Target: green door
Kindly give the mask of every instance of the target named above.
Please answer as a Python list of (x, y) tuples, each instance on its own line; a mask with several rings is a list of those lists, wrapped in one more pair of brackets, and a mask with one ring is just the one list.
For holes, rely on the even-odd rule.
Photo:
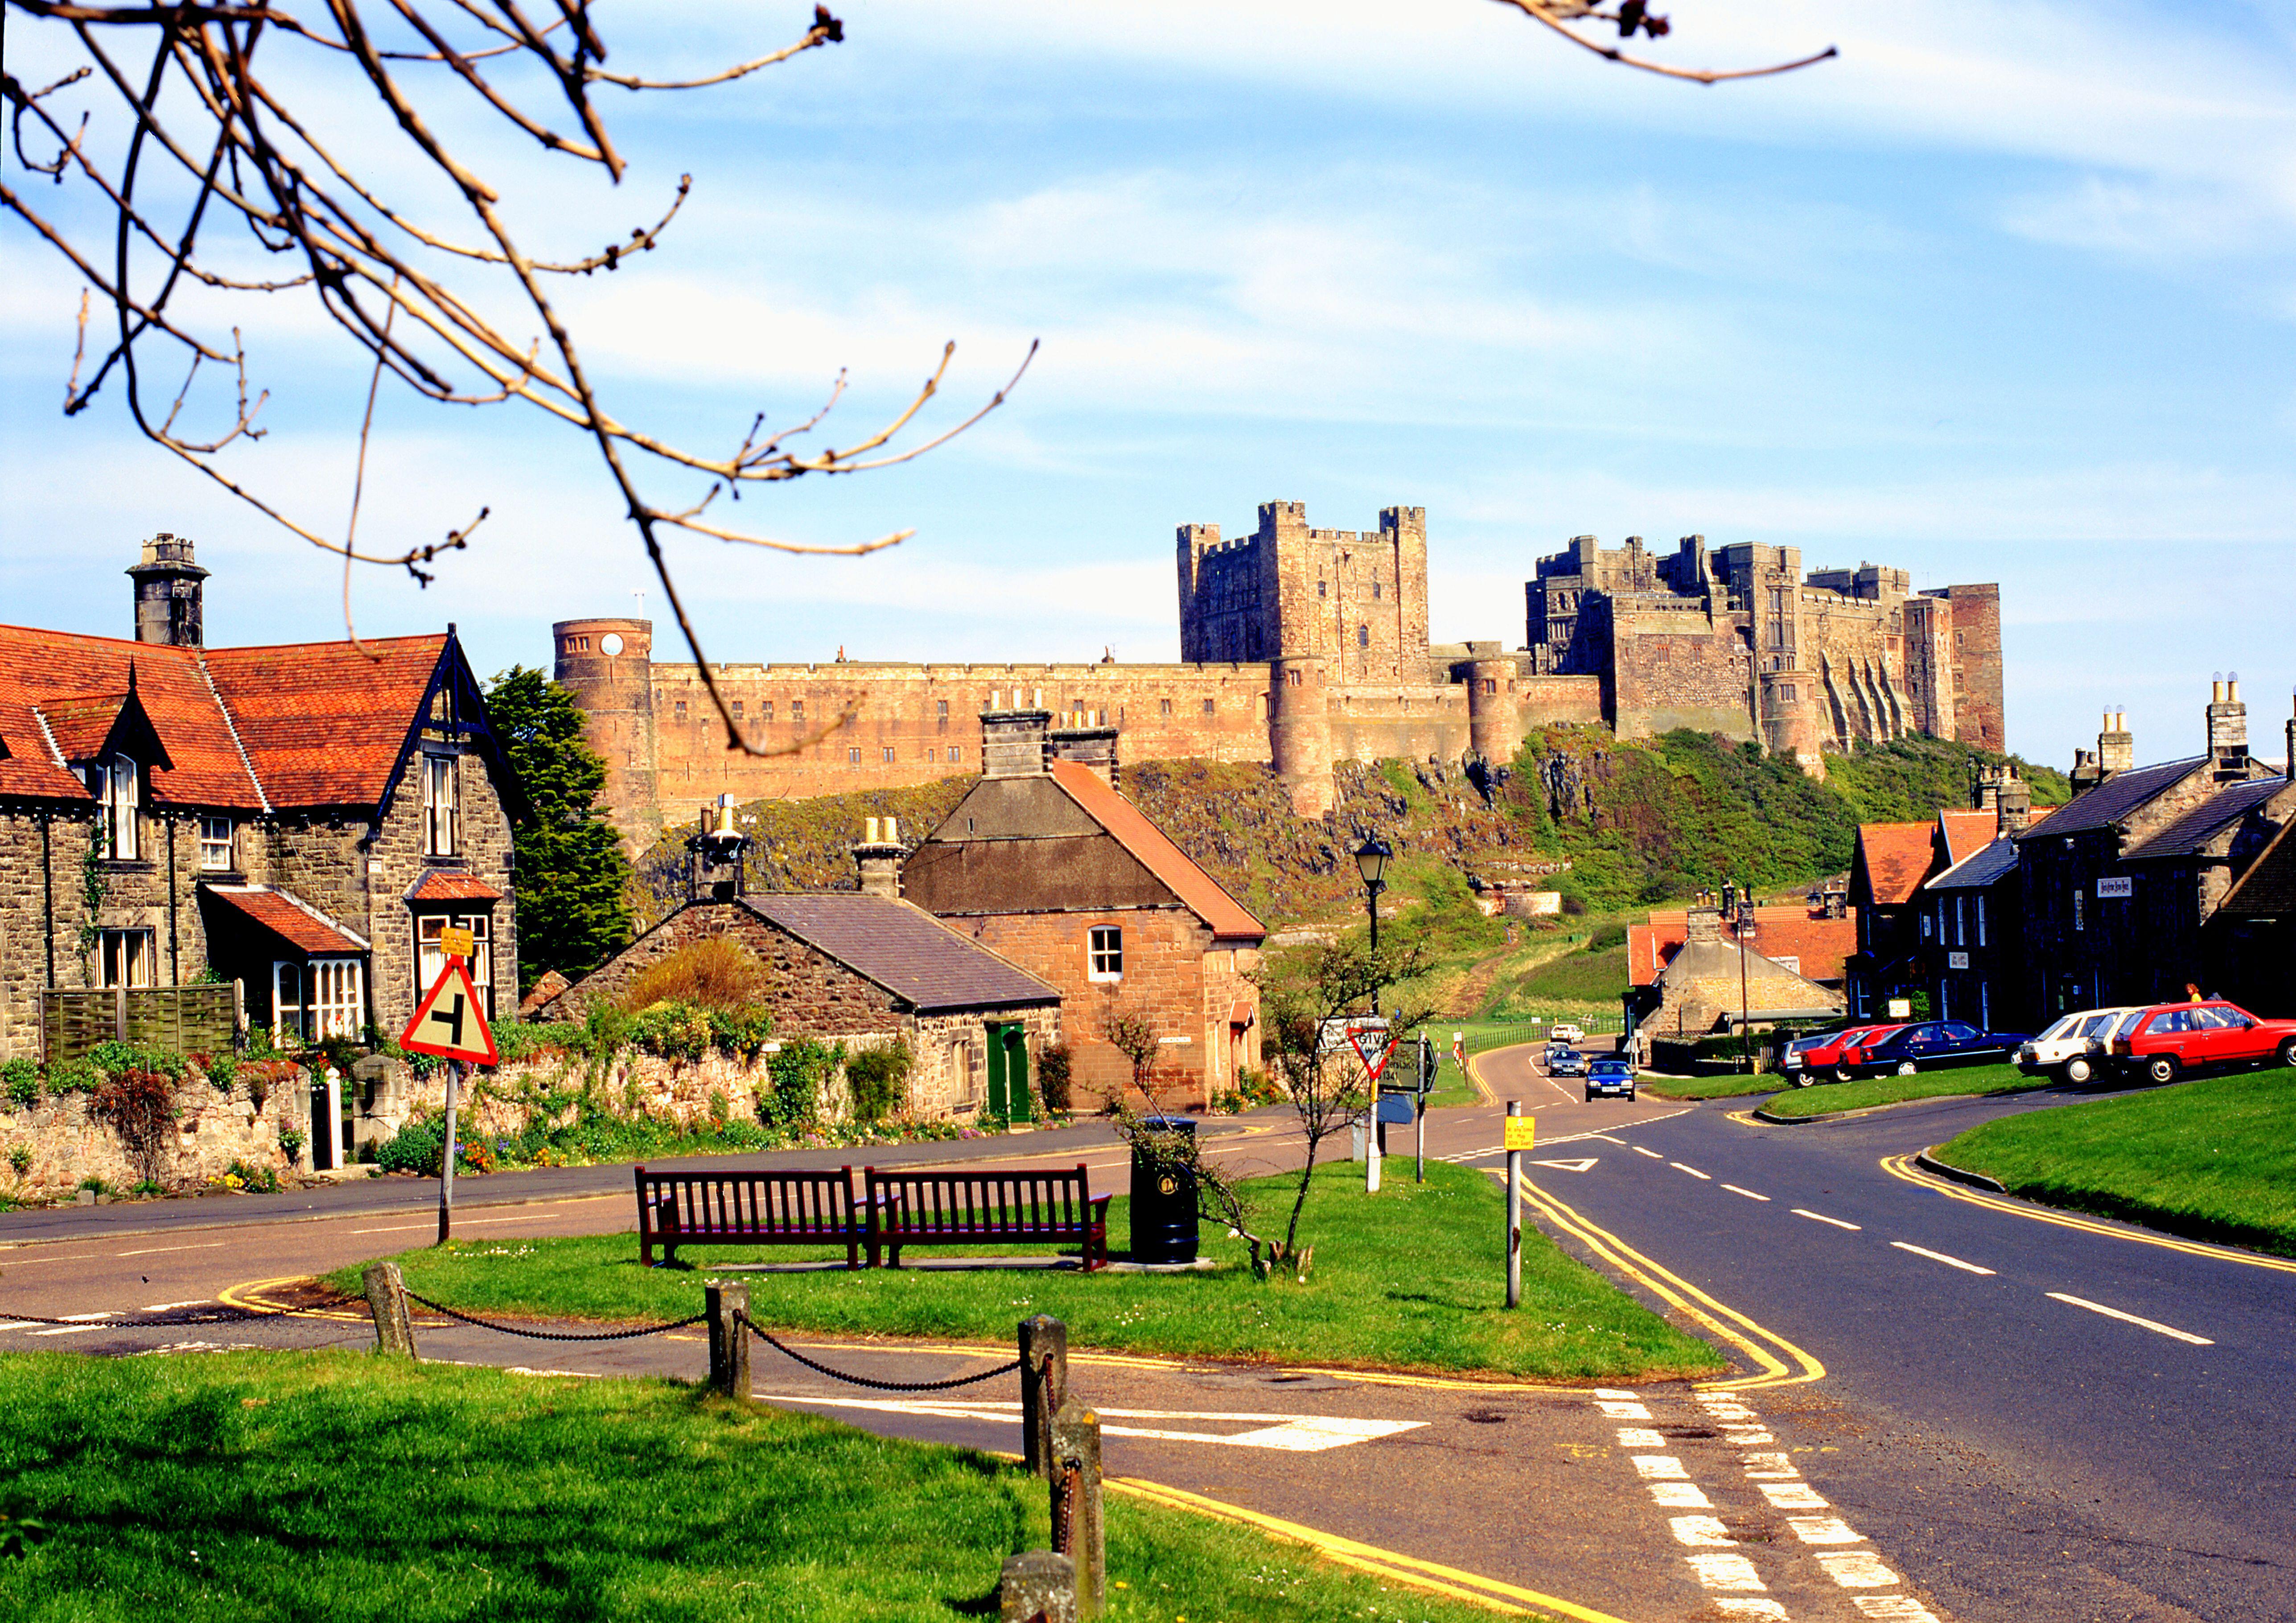
[(1007, 1120), (1027, 1120), (1032, 1118), (1029, 1083), (1029, 1065), (1025, 1029), (1016, 1022), (988, 1025), (988, 1112)]

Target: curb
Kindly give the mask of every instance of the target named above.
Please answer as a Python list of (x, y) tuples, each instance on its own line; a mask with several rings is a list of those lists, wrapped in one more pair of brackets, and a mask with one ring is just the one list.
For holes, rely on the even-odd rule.
[(2007, 1194), (2005, 1185), (1987, 1176), (1952, 1166), (1934, 1158), (1931, 1152), (1933, 1146), (1918, 1152), (1914, 1158), (1916, 1166), (1939, 1176), (1997, 1193)]
[(1751, 1112), (1753, 1118), (1773, 1125), (1802, 1126), (1823, 1122), (1845, 1120), (1909, 1106), (1948, 1102), (2008, 1097), (2025, 1093), (2043, 1091), (2055, 1084), (2041, 1084), (2030, 1088), (2003, 1089), (1983, 1094), (1928, 1095), (1849, 1110), (1801, 1117), (1775, 1116), (1759, 1109)]

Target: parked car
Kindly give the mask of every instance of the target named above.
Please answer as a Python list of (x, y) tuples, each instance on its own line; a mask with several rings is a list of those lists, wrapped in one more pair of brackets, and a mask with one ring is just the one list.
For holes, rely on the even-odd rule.
[(1588, 1056), (1574, 1049), (1566, 1047), (1548, 1050), (1547, 1061), (1549, 1075), (1555, 1077), (1588, 1075)]
[(1778, 1062), (1781, 1070), (1787, 1075), (1795, 1086), (1809, 1086), (1816, 1078), (1806, 1063), (1806, 1055), (1814, 1049), (1833, 1045), (1849, 1032), (1847, 1027), (1808, 1033), (1791, 1038), (1780, 1050)]
[(2066, 1014), (2018, 1049), (2015, 1061), (2020, 1069), (2032, 1074), (2056, 1072), (2068, 1083), (2077, 1085), (2090, 1081), (2119, 1022), (2137, 1010), (2124, 1006), (2107, 1009), (2082, 1011)]
[(1913, 1075), (1917, 1071), (2007, 1062), (2028, 1039), (2027, 1034), (1987, 1032), (1960, 1021), (1922, 1021), (1902, 1026), (1882, 1037), (1866, 1041), (1847, 1054), (1842, 1063), (1856, 1076), (1887, 1074)]
[(1633, 1060), (1623, 1057), (1603, 1056), (1594, 1059), (1587, 1064), (1586, 1072), (1585, 1098), (1589, 1102), (1599, 1095), (1621, 1096), (1631, 1102), (1636, 1095), (1636, 1071)]
[(1902, 1028), (1902, 1022), (1854, 1026), (1828, 1036), (1806, 1048), (1792, 1044), (1781, 1063), (1794, 1086), (1807, 1086), (1830, 1074), (1834, 1081), (1848, 1081), (1855, 1073), (1849, 1066), (1849, 1057), (1861, 1043), (1877, 1040)]
[(2107, 1061), (2117, 1071), (2140, 1072), (2149, 1080), (2161, 1085), (2177, 1080), (2185, 1071), (2270, 1064), (2296, 1068), (2296, 1020), (2262, 1020), (2225, 1001), (2150, 1006), (2126, 1019), (2114, 1031)]
[(1573, 1023), (1559, 1022), (1550, 1029), (1550, 1042), (1557, 1042), (1568, 1045), (1574, 1045), (1585, 1041), (1585, 1032)]

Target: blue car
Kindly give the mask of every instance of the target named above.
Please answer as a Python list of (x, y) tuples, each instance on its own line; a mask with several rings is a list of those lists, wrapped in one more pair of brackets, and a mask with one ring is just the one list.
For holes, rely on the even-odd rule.
[(1584, 1097), (1589, 1102), (1598, 1096), (1621, 1096), (1631, 1102), (1636, 1098), (1636, 1070), (1633, 1061), (1626, 1058), (1607, 1056), (1594, 1059), (1588, 1063)]
[(1873, 1045), (1857, 1049), (1847, 1068), (1856, 1076), (1912, 1075), (1919, 1071), (1956, 1067), (2012, 1062), (2020, 1046), (2030, 1039), (2029, 1034), (1987, 1032), (1960, 1021), (1922, 1021), (1900, 1027)]

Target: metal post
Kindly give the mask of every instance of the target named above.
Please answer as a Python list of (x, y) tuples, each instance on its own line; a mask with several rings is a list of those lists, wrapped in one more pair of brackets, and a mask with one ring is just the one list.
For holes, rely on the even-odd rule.
[(747, 1283), (718, 1279), (705, 1282), (705, 1308), (709, 1338), (710, 1388), (720, 1395), (747, 1405), (750, 1396), (749, 1332), (742, 1321), (747, 1317), (749, 1297)]
[(443, 1245), (451, 1239), (453, 1186), (457, 1152), (456, 1131), (463, 1062), (448, 1061), (445, 1121), (437, 1244)]
[(1101, 1426), (1097, 1414), (1070, 1395), (1055, 1414), (1051, 1430), (1053, 1470), (1050, 1497), (1051, 1520), (1054, 1549), (1074, 1560), (1077, 1581), (1078, 1618), (1097, 1619), (1104, 1610), (1106, 1589), (1104, 1527), (1103, 1518)]
[(1066, 1330), (1062, 1320), (1039, 1314), (1019, 1323), (1024, 1463), (1030, 1472), (1049, 1479), (1053, 1474), (1052, 1421), (1067, 1397)]
[[(1505, 1307), (1512, 1310), (1519, 1307), (1521, 1288), (1521, 1151), (1510, 1149), (1506, 1154), (1506, 1262)], [(1506, 1105), (1506, 1115), (1512, 1119), (1521, 1115), (1521, 1101), (1510, 1099)]]
[[(1742, 988), (1742, 1060), (1749, 1076), (1752, 1073), (1748, 983), (1747, 938), (1751, 934), (1752, 909), (1751, 899), (1742, 899), (1740, 918), (1734, 921), (1734, 933), (1740, 960)], [(1751, 893), (1748, 886), (1748, 898)]]
[(1414, 1152), (1415, 1183), (1424, 1184), (1424, 1124), (1429, 1078), (1430, 1044), (1423, 1031), (1418, 1043), (1418, 1086), (1414, 1102), (1415, 1147)]
[(1379, 1092), (1374, 1079), (1371, 1097), (1372, 1106), (1371, 1118), (1366, 1123), (1365, 1189), (1370, 1194), (1380, 1191), (1384, 1126), (1377, 1120)]
[(363, 1273), (363, 1282), (375, 1326), (379, 1355), (417, 1357), (413, 1335), (410, 1307), (399, 1266), (386, 1260), (371, 1265)]

